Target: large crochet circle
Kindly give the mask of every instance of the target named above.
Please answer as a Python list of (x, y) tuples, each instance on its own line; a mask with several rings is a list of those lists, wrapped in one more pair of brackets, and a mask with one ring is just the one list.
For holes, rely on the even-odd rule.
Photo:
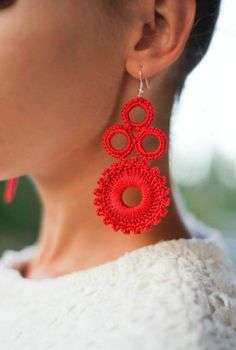
[[(108, 168), (104, 170), (102, 176), (98, 181), (99, 186), (94, 191), (95, 195), (94, 204), (98, 206), (96, 211), (97, 215), (102, 216), (105, 224), (111, 224), (114, 231), (121, 230), (124, 234), (146, 232), (150, 231), (153, 225), (160, 223), (162, 217), (166, 216), (167, 212), (166, 206), (170, 204), (170, 199), (166, 197), (170, 191), (168, 187), (164, 186), (167, 177), (159, 175), (159, 170), (157, 167), (149, 168), (148, 163), (145, 159), (139, 160), (132, 156), (129, 160), (122, 159), (119, 163), (114, 163)], [(123, 192), (130, 187), (135, 187), (140, 190), (142, 198), (139, 204), (132, 207), (128, 206), (123, 202), (122, 197)]]

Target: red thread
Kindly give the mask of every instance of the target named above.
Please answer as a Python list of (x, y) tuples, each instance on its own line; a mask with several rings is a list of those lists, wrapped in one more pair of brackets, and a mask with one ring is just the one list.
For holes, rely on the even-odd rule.
[[(103, 135), (103, 145), (108, 154), (114, 157), (119, 158), (125, 157), (132, 151), (133, 145), (133, 136), (129, 129), (125, 129), (123, 126), (119, 125), (115, 125), (107, 129)], [(120, 150), (115, 149), (112, 145), (111, 142), (111, 138), (117, 134), (122, 134), (126, 136), (127, 140), (127, 146)]]
[[(150, 129), (145, 129), (140, 132), (137, 136), (137, 141), (135, 144), (135, 149), (136, 151), (140, 156), (150, 160), (152, 159), (156, 159), (160, 157), (166, 152), (167, 142), (166, 136), (160, 129), (154, 128), (148, 128)], [(159, 145), (157, 149), (154, 151), (146, 151), (143, 147), (142, 143), (146, 136), (153, 136), (159, 141)]]
[[(125, 104), (121, 111), (121, 113), (123, 120), (125, 126), (131, 128), (136, 131), (138, 131), (142, 128), (145, 127), (149, 127), (154, 117), (154, 110), (150, 102), (147, 100), (141, 97), (136, 97)], [(135, 107), (139, 107), (143, 108), (146, 113), (146, 114), (143, 121), (141, 122), (135, 122), (131, 121), (129, 114), (131, 110), (135, 108)]]
[[(124, 126), (120, 125), (115, 125), (107, 129), (104, 134), (102, 140), (104, 148), (109, 155), (120, 159), (119, 163), (114, 163), (108, 168), (103, 171), (102, 176), (97, 182), (98, 186), (93, 192), (95, 196), (94, 203), (97, 207), (96, 212), (98, 216), (103, 216), (103, 222), (107, 225), (111, 224), (114, 231), (120, 230), (125, 234), (133, 233), (138, 234), (144, 231), (149, 232), (153, 225), (159, 224), (162, 217), (166, 216), (167, 212), (166, 208), (170, 203), (170, 198), (166, 196), (170, 193), (170, 189), (165, 185), (166, 181), (166, 176), (160, 176), (158, 167), (149, 168), (149, 161), (160, 157), (165, 153), (167, 146), (167, 137), (160, 129), (149, 127), (154, 117), (154, 111), (150, 102), (142, 97), (136, 97), (125, 104), (121, 111)], [(135, 187), (139, 189), (142, 197), (140, 203), (132, 207), (126, 205), (122, 198), (123, 192), (130, 187)], [(127, 144), (122, 150), (116, 150), (111, 144), (111, 138), (118, 133), (125, 135), (127, 139)], [(158, 139), (159, 144), (156, 150), (149, 152), (144, 149), (142, 143), (144, 138), (149, 135), (153, 136)], [(130, 111), (136, 107), (140, 107), (144, 109), (146, 113), (144, 120), (139, 123), (131, 121), (129, 115)], [(125, 159), (131, 152), (134, 148), (140, 159), (133, 157), (129, 159)], [(132, 131), (139, 131), (135, 137)]]
[[(94, 204), (98, 205), (97, 211), (97, 215), (104, 216), (103, 220), (105, 224), (111, 224), (115, 231), (120, 230), (125, 234), (133, 232), (135, 233), (147, 232), (151, 230), (152, 225), (160, 223), (160, 219), (168, 213), (165, 207), (169, 205), (169, 198), (165, 198), (169, 192), (169, 188), (164, 186), (166, 180), (166, 176), (159, 176), (159, 170), (157, 167), (149, 168), (148, 163), (144, 160), (139, 160), (133, 157), (128, 160), (122, 160), (124, 162), (114, 163), (103, 172), (103, 177), (98, 181), (99, 187), (93, 191), (97, 197), (94, 201)], [(141, 201), (137, 206), (130, 207), (125, 204), (122, 199), (123, 192), (128, 188), (134, 186), (140, 190), (142, 197)]]
[(12, 202), (14, 198), (16, 190), (18, 183), (18, 177), (8, 179), (6, 185), (4, 189), (4, 193), (3, 198), (5, 203), (8, 204)]

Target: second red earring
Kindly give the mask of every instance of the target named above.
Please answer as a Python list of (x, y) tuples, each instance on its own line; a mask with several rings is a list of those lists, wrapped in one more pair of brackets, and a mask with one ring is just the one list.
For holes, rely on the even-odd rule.
[[(103, 217), (104, 224), (111, 225), (114, 231), (120, 231), (125, 234), (147, 232), (151, 230), (153, 225), (160, 224), (161, 218), (167, 215), (167, 211), (166, 207), (170, 204), (170, 199), (168, 196), (170, 188), (166, 186), (166, 176), (161, 176), (158, 167), (151, 168), (149, 164), (150, 160), (160, 158), (167, 151), (167, 138), (163, 131), (157, 128), (151, 127), (151, 123), (154, 117), (154, 110), (152, 104), (146, 99), (141, 96), (143, 92), (142, 70), (140, 70), (140, 84), (138, 96), (126, 102), (121, 111), (123, 125), (115, 125), (107, 129), (103, 135), (102, 140), (103, 147), (109, 155), (119, 159), (119, 162), (114, 163), (108, 168), (103, 171), (102, 176), (97, 182), (98, 186), (93, 192), (95, 196), (94, 203), (97, 207), (96, 214)], [(134, 187), (141, 192), (141, 200), (136, 206), (128, 206), (123, 200), (123, 194), (129, 187)], [(125, 136), (127, 140), (126, 146), (122, 149), (116, 149), (112, 146), (111, 139), (115, 134), (121, 134)], [(158, 140), (158, 147), (153, 151), (148, 151), (144, 149), (143, 142), (146, 136), (152, 136)], [(142, 122), (135, 122), (130, 119), (130, 112), (136, 107), (142, 108), (145, 112), (145, 116)], [(133, 150), (135, 151), (139, 158), (135, 157), (127, 158)]]
[(13, 178), (12, 178), (8, 180), (7, 181), (4, 190), (3, 199), (5, 204), (9, 204), (12, 203), (15, 197), (17, 187), (19, 182), (19, 178), (17, 177)]

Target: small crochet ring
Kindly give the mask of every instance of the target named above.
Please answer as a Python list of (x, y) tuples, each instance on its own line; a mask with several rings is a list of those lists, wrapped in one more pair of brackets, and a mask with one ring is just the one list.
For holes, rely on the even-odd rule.
[[(130, 130), (129, 130), (125, 128), (121, 125), (114, 125), (106, 130), (104, 134), (102, 139), (103, 145), (107, 153), (112, 156), (116, 158), (123, 158), (125, 157), (132, 151), (133, 147), (133, 136)], [(127, 144), (124, 148), (120, 149), (116, 149), (112, 146), (111, 141), (112, 137), (117, 134), (121, 134), (125, 136), (127, 140)]]
[[(154, 159), (156, 159), (160, 157), (165, 153), (167, 146), (167, 140), (166, 136), (163, 131), (157, 128), (148, 128), (150, 129), (145, 129), (140, 132), (137, 136), (137, 140), (135, 144), (135, 149), (139, 156), (144, 157), (149, 160)], [(156, 138), (159, 142), (159, 144), (156, 150), (154, 151), (147, 151), (144, 149), (142, 144), (145, 137), (147, 137), (148, 136), (152, 136)]]
[[(137, 97), (133, 99), (128, 101), (123, 107), (121, 111), (121, 115), (125, 126), (131, 128), (135, 131), (139, 131), (141, 128), (145, 127), (149, 127), (154, 117), (154, 110), (152, 105), (149, 101), (142, 97)], [(145, 113), (146, 113), (143, 121), (141, 122), (135, 122), (130, 119), (130, 114), (129, 116), (130, 111), (134, 109), (136, 107), (140, 107), (144, 109)]]

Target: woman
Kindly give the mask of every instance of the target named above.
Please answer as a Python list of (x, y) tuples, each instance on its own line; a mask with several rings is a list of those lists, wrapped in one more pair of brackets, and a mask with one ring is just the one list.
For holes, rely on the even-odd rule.
[[(236, 282), (234, 272), (225, 252), (225, 247), (218, 232), (197, 224), (190, 216), (180, 217), (177, 195), (172, 183), (167, 215), (146, 234), (130, 234), (115, 231), (95, 214), (93, 191), (103, 170), (109, 167), (114, 160), (105, 153), (100, 140), (107, 128), (120, 122), (120, 110), (127, 101), (137, 96), (141, 67), (143, 77), (149, 80), (149, 90), (144, 89), (144, 96), (158, 113), (152, 124), (169, 135), (170, 116), (174, 99), (180, 92), (187, 75), (199, 61), (207, 49), (218, 14), (219, 1), (193, 0), (131, 1), (111, 0), (60, 0), (56, 1), (6, 0), (1, 2), (0, 41), (1, 154), (0, 173), (3, 180), (27, 174), (31, 176), (42, 200), (43, 215), (38, 242), (19, 251), (6, 250), (1, 257), (0, 282), (0, 343), (3, 350), (50, 349), (172, 349), (228, 349), (236, 349)], [(168, 153), (153, 163), (171, 184)], [(126, 200), (135, 203), (137, 194), (129, 191)], [(142, 109), (135, 112), (136, 119), (142, 117)], [(122, 149), (122, 140), (118, 138), (116, 146)]]

